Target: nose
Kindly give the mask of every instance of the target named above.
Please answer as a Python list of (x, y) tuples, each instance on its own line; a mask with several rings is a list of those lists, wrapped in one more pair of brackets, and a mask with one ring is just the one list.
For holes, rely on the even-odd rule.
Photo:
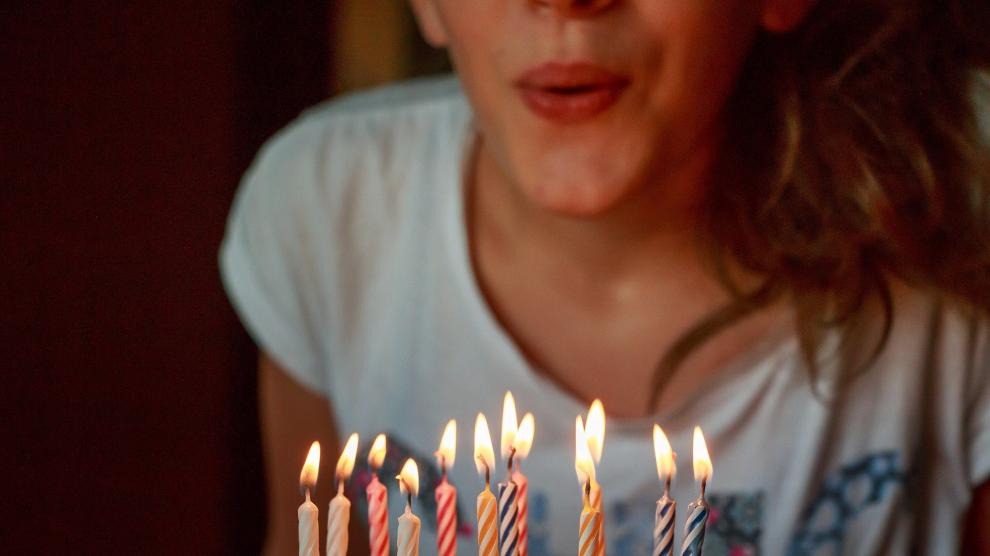
[(530, 0), (530, 3), (540, 8), (549, 9), (553, 10), (566, 17), (584, 17), (596, 14), (604, 10), (616, 2), (616, 0)]

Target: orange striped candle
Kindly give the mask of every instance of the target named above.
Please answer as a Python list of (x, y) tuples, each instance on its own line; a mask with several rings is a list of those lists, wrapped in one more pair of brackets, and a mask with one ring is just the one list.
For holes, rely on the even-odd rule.
[(483, 475), (485, 482), (484, 488), (477, 498), (477, 508), (479, 556), (498, 556), (496, 499), (490, 488), (490, 482), (491, 470), (494, 465), (494, 453), (489, 428), (485, 416), (479, 413), (476, 419), (475, 426), (474, 452), (476, 467), (479, 473)]

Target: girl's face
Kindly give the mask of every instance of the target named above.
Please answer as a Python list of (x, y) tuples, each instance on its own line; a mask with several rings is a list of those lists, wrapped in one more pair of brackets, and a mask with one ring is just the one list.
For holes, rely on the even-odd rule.
[(698, 154), (715, 145), (721, 112), (759, 25), (780, 31), (797, 24), (811, 0), (412, 0), (425, 35), (432, 44), (447, 47), (474, 109), (483, 137), (482, 147), (504, 176), (534, 202), (560, 213), (583, 215), (598, 214), (622, 202), (644, 187), (657, 186)]

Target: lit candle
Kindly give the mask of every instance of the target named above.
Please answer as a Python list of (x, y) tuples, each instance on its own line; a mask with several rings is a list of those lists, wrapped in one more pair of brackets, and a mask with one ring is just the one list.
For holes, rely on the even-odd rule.
[(320, 442), (313, 442), (304, 463), (300, 476), (300, 489), (304, 491), (305, 500), (298, 510), (298, 534), (299, 556), (320, 556), (319, 544), (318, 539), (319, 535), (318, 508), (311, 500), (311, 491), (315, 489), (318, 475), (320, 455)]
[(504, 399), (503, 408), (501, 443), (501, 457), (507, 461), (507, 474), (505, 480), (498, 485), (499, 556), (518, 556), (518, 486), (512, 479), (514, 459), (516, 450), (515, 439), (518, 427), (514, 401), (511, 392), (507, 392)]
[(676, 472), (675, 455), (666, 436), (660, 427), (655, 424), (653, 428), (653, 439), (656, 465), (659, 479), (664, 485), (663, 495), (657, 502), (656, 508), (654, 532), (654, 547), (653, 556), (674, 556), (674, 528), (676, 509), (676, 502), (669, 497), (669, 493), (672, 479)]
[(436, 454), (438, 459), (442, 474), (440, 483), (435, 490), (435, 496), (437, 504), (437, 536), (438, 556), (456, 556), (456, 540), (457, 518), (456, 502), (457, 494), (456, 488), (449, 483), (447, 473), (454, 465), (456, 450), (456, 420), (450, 420), (447, 424), (441, 438), (440, 444)]
[[(605, 433), (605, 414), (602, 402), (597, 399), (592, 403), (587, 416), (585, 430), (588, 449), (595, 465), (600, 464), (603, 452)], [(600, 486), (593, 474), (590, 478), (589, 491), (590, 504), (601, 513), (601, 530), (599, 546), (597, 555), (601, 556), (605, 554), (606, 539), (605, 534), (605, 516), (602, 501), (602, 494)]]
[(378, 472), (382, 465), (386, 454), (386, 438), (385, 434), (379, 434), (373, 443), (368, 456), (368, 462), (372, 472), (372, 478), (366, 489), (368, 505), (369, 539), (371, 556), (389, 556), (390, 545), (388, 523), (388, 497), (387, 488), (379, 481)]
[(596, 556), (600, 550), (602, 527), (602, 514), (590, 502), (591, 486), (595, 476), (595, 469), (592, 457), (589, 451), (585, 428), (581, 417), (577, 416), (575, 426), (575, 469), (579, 483), (582, 488), (582, 511), (580, 516), (579, 529), (578, 556)]
[(535, 422), (532, 414), (528, 413), (523, 417), (516, 435), (515, 443), (516, 451), (515, 457), (516, 463), (511, 479), (518, 485), (518, 513), (519, 533), (518, 552), (519, 556), (528, 556), (528, 479), (522, 472), (520, 464), (523, 459), (527, 458), (531, 448), (535, 434)]
[(694, 429), (693, 448), (693, 464), (695, 480), (700, 482), (700, 497), (688, 506), (689, 513), (685, 528), (685, 535), (682, 546), (681, 556), (701, 556), (705, 530), (710, 508), (705, 498), (707, 484), (712, 475), (713, 467), (701, 429), (697, 425)]
[(409, 457), (404, 464), (398, 477), (401, 492), (406, 495), (407, 502), (404, 513), (398, 518), (397, 545), (398, 551), (396, 556), (419, 556), (419, 542), (421, 522), (419, 518), (412, 513), (411, 498), (418, 495), (419, 482), (418, 469), (414, 460)]
[(327, 556), (346, 556), (349, 541), (348, 534), (349, 517), (351, 504), (344, 494), (345, 483), (350, 476), (354, 465), (358, 442), (358, 433), (353, 433), (347, 441), (336, 466), (335, 477), (337, 484), (337, 494), (331, 501), (328, 508), (327, 529)]
[(474, 457), (477, 471), (484, 477), (484, 486), (477, 498), (477, 511), (479, 556), (498, 556), (496, 508), (496, 500), (490, 489), (490, 483), (491, 471), (494, 465), (494, 452), (490, 433), (486, 418), (483, 414), (478, 413), (475, 424), (474, 447)]

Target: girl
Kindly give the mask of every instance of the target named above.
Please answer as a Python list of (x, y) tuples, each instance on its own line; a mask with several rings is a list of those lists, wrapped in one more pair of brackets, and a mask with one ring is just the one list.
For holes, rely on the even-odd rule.
[[(610, 417), (601, 468), (608, 549), (613, 554), (647, 554), (658, 483), (651, 464), (650, 425), (660, 423), (681, 455), (672, 494), (684, 507), (698, 495), (691, 475), (691, 429), (702, 425), (715, 463), (706, 553), (953, 553), (967, 541), (971, 550), (990, 550), (986, 529), (990, 491), (990, 350), (986, 316), (990, 303), (990, 190), (986, 148), (976, 116), (990, 50), (983, 30), (990, 21), (985, 2), (806, 0), (413, 0), (420, 27), (431, 44), (448, 48), (459, 78), (406, 84), (340, 100), (311, 110), (267, 145), (246, 177), (233, 209), (222, 253), (223, 275), (232, 300), (260, 347), (261, 406), (271, 499), (268, 553), (293, 552), (297, 470), (308, 442), (320, 438), (334, 455), (338, 432), (388, 433), (391, 462), (414, 456), (426, 467), (447, 418), (461, 422), (460, 459), (450, 476), (461, 492), (461, 553), (474, 551), (473, 498), (480, 486), (471, 461), (471, 423), (479, 410), (496, 423), (505, 390), (537, 418), (536, 446), (523, 466), (530, 480), (529, 555), (573, 553), (581, 494), (573, 475), (573, 421), (593, 397), (602, 399)], [(435, 470), (425, 467), (423, 502), (431, 501)], [(430, 511), (425, 510), (423, 549), (432, 551)]]

